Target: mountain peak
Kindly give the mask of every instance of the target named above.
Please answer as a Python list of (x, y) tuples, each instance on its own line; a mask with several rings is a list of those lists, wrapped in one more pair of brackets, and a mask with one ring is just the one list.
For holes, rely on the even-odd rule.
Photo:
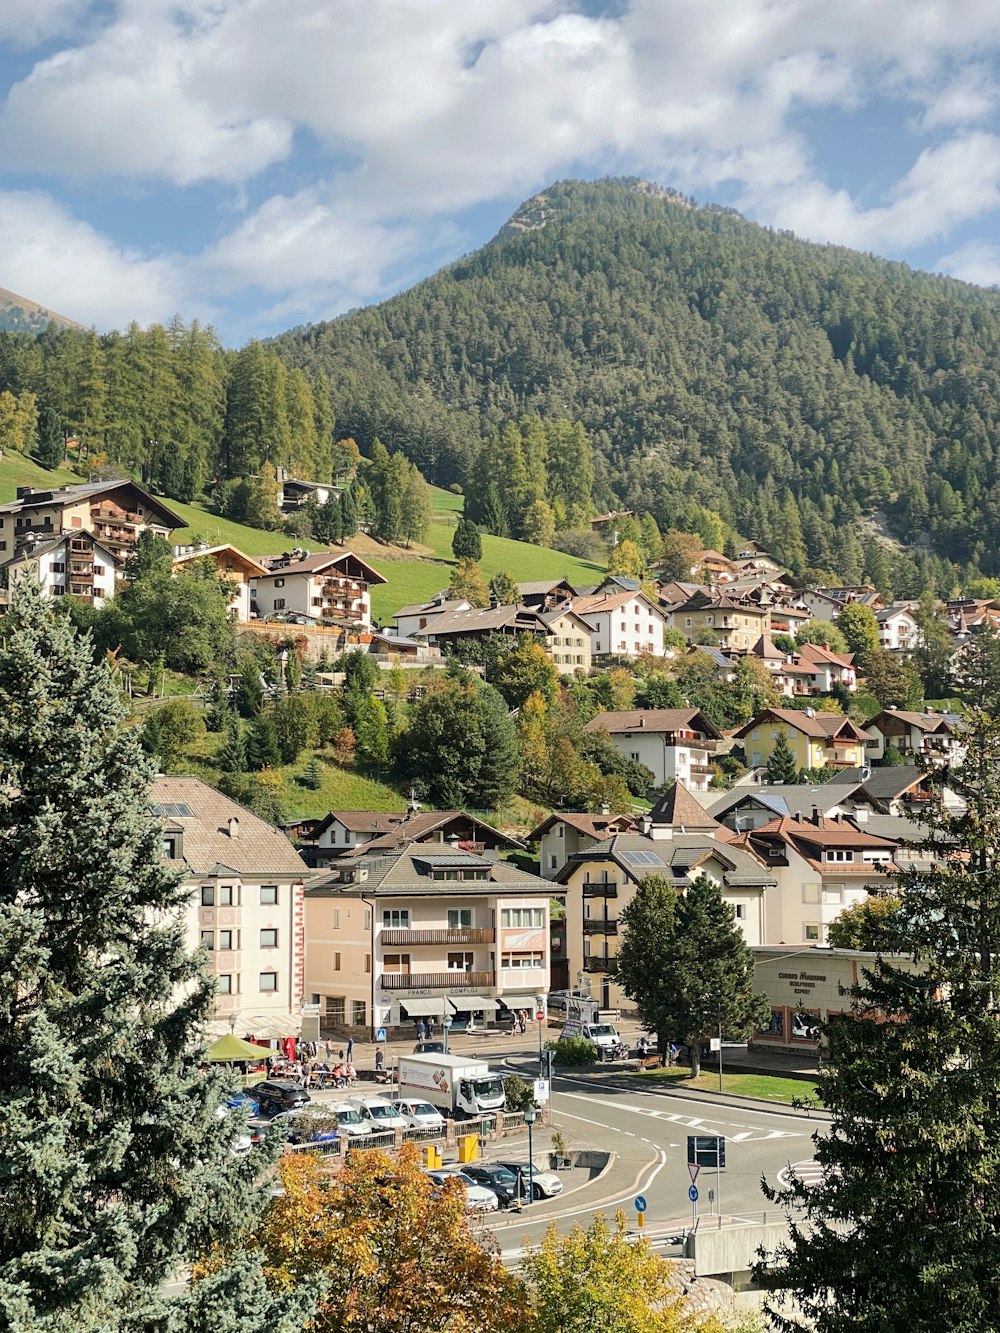
[(609, 177), (593, 182), (584, 182), (572, 180), (557, 182), (523, 202), (501, 228), (494, 240), (501, 241), (544, 228), (548, 223), (578, 208), (583, 199), (624, 191), (690, 208), (695, 206), (694, 202), (673, 189), (648, 180), (629, 177)]

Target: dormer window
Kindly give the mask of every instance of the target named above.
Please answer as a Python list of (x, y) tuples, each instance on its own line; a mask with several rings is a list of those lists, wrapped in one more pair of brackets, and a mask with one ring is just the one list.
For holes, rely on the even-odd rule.
[(162, 841), (162, 854), (165, 859), (174, 860), (182, 859), (183, 853), (183, 832), (179, 830), (171, 830), (163, 834)]
[(827, 848), (825, 860), (828, 862), (845, 863), (853, 863), (854, 859), (854, 850), (838, 848)]

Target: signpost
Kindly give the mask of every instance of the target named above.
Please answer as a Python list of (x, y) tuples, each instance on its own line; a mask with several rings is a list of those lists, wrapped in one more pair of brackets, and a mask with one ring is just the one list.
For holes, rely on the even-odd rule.
[(387, 1029), (384, 1027), (379, 1027), (376, 1031), (376, 1043), (383, 1043), (387, 1041)]
[(694, 1171), (692, 1182), (696, 1179), (696, 1173), (702, 1166), (715, 1167), (717, 1180), (714, 1200), (718, 1205), (721, 1215), (721, 1171), (726, 1165), (726, 1139), (722, 1136), (688, 1136), (687, 1141), (689, 1172)]
[(634, 1203), (637, 1213), (637, 1225), (639, 1230), (644, 1229), (644, 1217), (647, 1206), (647, 1201), (644, 1196), (640, 1194), (636, 1198)]

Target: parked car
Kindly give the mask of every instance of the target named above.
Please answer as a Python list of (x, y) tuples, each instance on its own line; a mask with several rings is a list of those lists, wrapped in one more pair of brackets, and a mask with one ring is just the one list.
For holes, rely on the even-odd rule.
[(549, 991), (547, 998), (547, 1010), (554, 1012), (564, 1012), (568, 1009), (567, 1002), (571, 999), (585, 999), (592, 998), (583, 993), (569, 990)]
[(419, 1099), (402, 1099), (392, 1103), (393, 1108), (405, 1119), (407, 1128), (436, 1129), (444, 1130), (446, 1122), (440, 1111), (429, 1103)]
[(562, 1193), (564, 1183), (555, 1172), (544, 1170), (526, 1162), (517, 1162), (505, 1161), (498, 1164), (520, 1176), (526, 1191), (529, 1178), (531, 1183), (531, 1199), (550, 1198)]
[(279, 1112), (268, 1120), (259, 1120), (251, 1126), (252, 1140), (255, 1144), (261, 1142), (272, 1126), (276, 1125), (283, 1134), (287, 1142), (294, 1145), (303, 1143), (334, 1144), (338, 1140), (339, 1122), (336, 1116), (326, 1114), (326, 1108), (318, 1105), (307, 1109), (301, 1106), (291, 1110)]
[(259, 1116), (259, 1102), (245, 1091), (237, 1091), (228, 1095), (225, 1105), (227, 1109), (232, 1110), (246, 1109), (251, 1119)]
[(497, 1195), (501, 1206), (508, 1207), (514, 1202), (517, 1194), (518, 1176), (508, 1167), (495, 1164), (485, 1163), (462, 1166), (463, 1173), (479, 1184), (491, 1190)]
[[(239, 1156), (250, 1150), (253, 1143), (253, 1137), (247, 1128), (234, 1135), (229, 1144), (229, 1153), (234, 1156)], [(219, 1120), (223, 1121), (235, 1109), (226, 1104), (218, 1106), (216, 1114)]]
[(413, 1054), (441, 1054), (445, 1053), (445, 1047), (443, 1041), (433, 1040), (426, 1040), (415, 1043)]
[(357, 1109), (362, 1119), (370, 1123), (373, 1132), (389, 1131), (409, 1126), (406, 1118), (384, 1098), (360, 1096), (349, 1098), (350, 1104)]
[(431, 1170), (427, 1173), (431, 1180), (440, 1186), (449, 1180), (458, 1180), (465, 1189), (467, 1211), (472, 1212), (493, 1212), (499, 1209), (499, 1197), (493, 1190), (478, 1183), (462, 1170), (444, 1168)]
[(254, 1085), (246, 1091), (258, 1104), (260, 1118), (269, 1119), (281, 1112), (299, 1108), (310, 1102), (309, 1094), (298, 1084), (284, 1080), (270, 1080)]
[(324, 1113), (335, 1115), (342, 1131), (348, 1137), (368, 1136), (373, 1131), (370, 1122), (361, 1116), (357, 1107), (347, 1101), (319, 1103)]

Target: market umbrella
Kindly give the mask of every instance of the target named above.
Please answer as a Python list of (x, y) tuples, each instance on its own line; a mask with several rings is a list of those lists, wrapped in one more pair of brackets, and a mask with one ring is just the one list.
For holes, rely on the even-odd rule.
[(230, 1033), (219, 1038), (208, 1047), (204, 1057), (208, 1062), (232, 1062), (264, 1059), (270, 1053), (267, 1048), (245, 1041)]

